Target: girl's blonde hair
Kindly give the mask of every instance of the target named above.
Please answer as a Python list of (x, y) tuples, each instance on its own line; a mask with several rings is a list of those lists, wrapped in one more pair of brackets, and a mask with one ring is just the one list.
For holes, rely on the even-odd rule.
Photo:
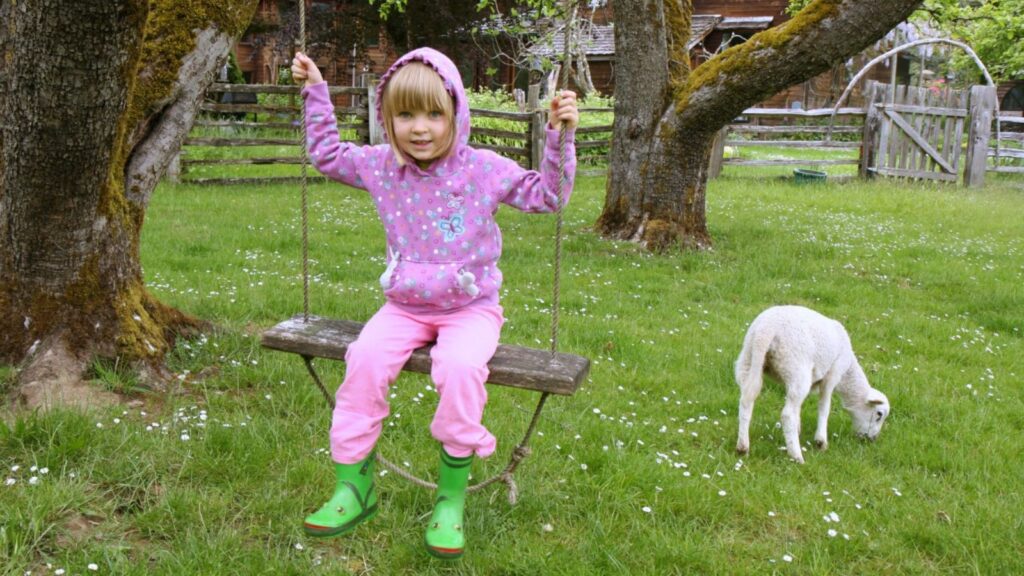
[(441, 76), (431, 67), (420, 62), (410, 62), (399, 69), (388, 79), (382, 97), (382, 121), (391, 147), (400, 166), (405, 163), (405, 159), (397, 145), (393, 125), (393, 119), (399, 112), (436, 111), (442, 112), (449, 123), (448, 140), (442, 144), (440, 158), (444, 158), (450, 153), (456, 140), (455, 112), (453, 98), (445, 88)]

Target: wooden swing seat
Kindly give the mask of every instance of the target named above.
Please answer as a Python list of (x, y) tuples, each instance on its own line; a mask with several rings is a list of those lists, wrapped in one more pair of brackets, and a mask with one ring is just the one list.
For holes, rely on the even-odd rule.
[[(487, 383), (567, 396), (574, 393), (589, 373), (590, 359), (573, 354), (559, 353), (513, 345), (500, 345), (488, 365), (490, 373)], [(306, 357), (321, 358), (344, 361), (348, 345), (356, 339), (363, 327), (363, 323), (312, 316), (305, 322), (301, 313), (263, 332), (261, 345), (269, 349), (293, 353)], [(431, 372), (430, 344), (415, 351), (402, 370), (427, 374)]]

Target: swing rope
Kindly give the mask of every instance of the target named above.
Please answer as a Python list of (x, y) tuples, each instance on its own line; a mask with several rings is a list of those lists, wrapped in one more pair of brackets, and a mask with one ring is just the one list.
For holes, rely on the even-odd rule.
[[(309, 272), (308, 203), (308, 180), (307, 176), (308, 154), (306, 143), (307, 139), (307, 126), (305, 120), (305, 107), (303, 103), (300, 122), (301, 174), (301, 215), (302, 237), (303, 285), (303, 322), (309, 324), (310, 307), (309, 300), (309, 282), (310, 276)], [(299, 9), (299, 51), (306, 54), (306, 25), (305, 0), (298, 1)], [(307, 365), (312, 370), (311, 360), (307, 358)]]
[[(557, 352), (558, 340), (564, 189), (567, 179), (565, 173), (567, 128), (562, 122), (559, 137), (559, 179), (556, 195), (557, 199), (550, 353), (553, 357)], [(508, 488), (508, 502), (513, 506), (518, 500), (518, 487), (513, 476), (518, 466), (531, 452), (528, 444), (535, 430), (550, 392), (542, 392), (526, 431), (517, 446), (512, 450), (509, 461), (502, 471), (487, 479), (467, 487), (467, 493), (475, 493), (496, 482), (504, 482)], [(304, 116), (301, 122), (301, 211), (303, 278), (303, 316), (305, 324), (309, 322), (309, 292), (308, 183), (307, 173), (308, 153), (306, 148), (307, 128)], [(432, 490), (438, 489), (436, 484), (418, 477), (385, 458), (377, 450), (375, 459), (385, 468), (415, 485)], [(565, 28), (563, 63), (560, 71), (559, 86), (567, 86), (571, 55), (570, 51), (571, 29), (575, 20), (576, 10), (574, 7)], [(327, 390), (314, 365), (312, 356), (301, 354), (309, 374), (333, 411), (336, 400)], [(305, 1), (299, 1), (299, 51), (306, 53), (306, 24)]]

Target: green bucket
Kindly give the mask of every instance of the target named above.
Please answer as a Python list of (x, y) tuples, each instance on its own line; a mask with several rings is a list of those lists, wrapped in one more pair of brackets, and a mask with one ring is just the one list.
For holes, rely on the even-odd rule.
[(827, 174), (822, 171), (807, 169), (794, 169), (794, 176), (796, 184), (801, 184), (824, 183), (827, 178)]

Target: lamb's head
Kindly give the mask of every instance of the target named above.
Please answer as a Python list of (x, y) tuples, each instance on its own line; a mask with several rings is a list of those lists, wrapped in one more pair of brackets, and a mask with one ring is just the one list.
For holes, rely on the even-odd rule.
[(879, 390), (871, 388), (864, 400), (858, 402), (853, 406), (846, 407), (852, 418), (855, 432), (858, 436), (872, 440), (877, 438), (890, 411), (890, 407), (887, 397)]

